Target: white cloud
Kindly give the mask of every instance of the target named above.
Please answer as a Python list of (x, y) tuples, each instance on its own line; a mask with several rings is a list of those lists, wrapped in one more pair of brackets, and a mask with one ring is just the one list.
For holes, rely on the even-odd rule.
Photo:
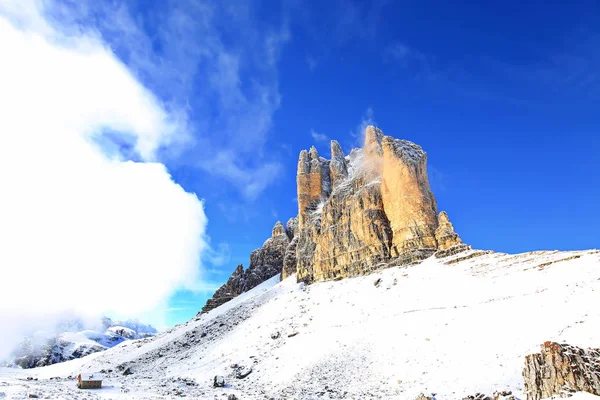
[[(0, 357), (26, 329), (39, 327), (64, 310), (88, 315), (105, 314), (118, 318), (136, 316), (158, 326), (162, 324), (168, 298), (176, 289), (200, 289), (200, 257), (207, 246), (205, 231), (207, 221), (202, 202), (173, 181), (164, 165), (155, 161), (156, 150), (187, 138), (179, 114), (171, 112), (157, 97), (140, 83), (96, 35), (80, 33), (76, 36), (66, 36), (45, 19), (39, 2), (14, 0), (0, 3), (0, 111), (0, 199), (0, 264), (3, 268), (0, 283), (0, 323), (3, 339), (0, 343)], [(136, 162), (127, 160), (122, 154), (134, 154)], [(130, 147), (126, 152), (119, 151), (121, 146)]]
[[(193, 115), (193, 134), (195, 143), (170, 148), (176, 157), (168, 159), (168, 164), (192, 166), (220, 178), (225, 178), (225, 183), (233, 186), (244, 198), (254, 200), (277, 176), (263, 174), (265, 164), (272, 165), (277, 163), (265, 148), (273, 127), (273, 115), (280, 108), (281, 98), (279, 91), (277, 63), (284, 45), (290, 40), (287, 18), (283, 14), (279, 22), (267, 23), (257, 20), (258, 2), (246, 0), (219, 2), (207, 0), (167, 0), (149, 5), (139, 15), (129, 10), (125, 1), (103, 2), (80, 2), (87, 5), (68, 12), (77, 14), (77, 18), (94, 24), (110, 44), (119, 54), (148, 84), (171, 102)], [(215, 158), (224, 147), (232, 156)], [(143, 27), (152, 26), (152, 32), (147, 32)], [(215, 168), (218, 162), (223, 168)]]
[(216, 152), (209, 158), (199, 161), (199, 166), (217, 176), (224, 178), (238, 187), (244, 197), (250, 200), (255, 200), (259, 195), (272, 181), (280, 176), (281, 172), (281, 165), (277, 163), (267, 163), (249, 168), (244, 165), (237, 152), (230, 150), (221, 150)]
[(358, 124), (354, 130), (350, 132), (350, 135), (356, 139), (354, 145), (362, 146), (364, 142), (366, 127), (372, 125), (376, 126), (377, 124), (373, 116), (374, 112), (372, 108), (368, 107), (361, 118), (361, 122)]
[(319, 133), (313, 129), (312, 128), (310, 132), (313, 139), (314, 140), (318, 142), (325, 142), (329, 140), (329, 137), (325, 134)]

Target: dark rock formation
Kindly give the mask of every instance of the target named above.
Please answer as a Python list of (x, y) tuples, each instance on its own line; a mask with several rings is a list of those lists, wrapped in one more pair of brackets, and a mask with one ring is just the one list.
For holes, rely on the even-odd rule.
[(243, 278), (244, 276), (243, 264), (239, 264), (226, 283), (219, 288), (207, 302), (202, 309), (201, 313), (207, 312), (227, 302), (242, 293), (245, 281)]
[(600, 349), (583, 349), (575, 346), (553, 342), (545, 342), (541, 347), (541, 352), (526, 356), (523, 372), (525, 394), (528, 400), (537, 400), (553, 396), (566, 397), (572, 392), (583, 391), (600, 396)]
[(244, 292), (253, 288), (281, 272), (283, 265), (284, 256), (290, 242), (289, 233), (281, 222), (278, 221), (273, 228), (271, 238), (267, 239), (261, 248), (253, 251), (250, 256), (250, 265), (245, 271), (242, 264), (238, 265), (236, 269), (225, 284), (218, 289), (201, 310), (201, 314), (207, 312), (225, 303)]

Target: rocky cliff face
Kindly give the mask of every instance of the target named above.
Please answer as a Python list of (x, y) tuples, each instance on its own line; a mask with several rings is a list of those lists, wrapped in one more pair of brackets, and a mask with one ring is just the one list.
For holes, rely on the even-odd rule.
[(331, 160), (322, 157), (315, 147), (300, 152), (297, 167), (298, 216), (287, 222), (287, 228), (278, 222), (271, 237), (261, 248), (252, 252), (250, 266), (245, 272), (240, 265), (230, 279), (203, 308), (204, 313), (280, 272), (283, 279), (295, 273), (299, 281), (310, 282), (337, 279), (365, 274), (373, 270), (391, 265), (403, 265), (417, 262), (433, 254), (442, 257), (469, 249), (455, 232), (446, 212), (438, 213), (436, 200), (430, 189), (427, 173), (427, 155), (417, 144), (387, 136), (378, 128), (370, 126), (365, 129), (365, 142), (363, 148), (354, 149), (346, 156), (337, 141), (331, 141)]
[(253, 288), (268, 279), (281, 272), (285, 253), (290, 243), (290, 237), (293, 236), (294, 223), (294, 219), (289, 219), (288, 226), (292, 231), (288, 231), (284, 225), (278, 221), (272, 230), (272, 237), (266, 240), (261, 248), (253, 251), (250, 256), (250, 266), (244, 271), (243, 264), (238, 265), (233, 273), (225, 284), (218, 289), (202, 308), (201, 313), (207, 312), (227, 302), (240, 294)]
[[(427, 174), (427, 156), (421, 147), (411, 142), (386, 136), (380, 129), (370, 126), (365, 130), (365, 142), (362, 149), (355, 149), (346, 157), (337, 142), (331, 141), (331, 161), (319, 156), (315, 148), (300, 153), (297, 176), (299, 215), (296, 237), (288, 251), (282, 278), (296, 273), (299, 280), (309, 282), (344, 278), (363, 274), (390, 264), (394, 265), (411, 263), (427, 257), (439, 250), (446, 250), (462, 243), (444, 211), (438, 215), (436, 200), (430, 189)], [(465, 250), (469, 246), (461, 246), (457, 249)]]
[(523, 372), (525, 391), (528, 400), (537, 400), (554, 396), (563, 397), (569, 397), (573, 392), (580, 391), (600, 395), (600, 349), (583, 349), (575, 346), (553, 342), (545, 342), (541, 347), (540, 353), (528, 355), (525, 360), (525, 366)]

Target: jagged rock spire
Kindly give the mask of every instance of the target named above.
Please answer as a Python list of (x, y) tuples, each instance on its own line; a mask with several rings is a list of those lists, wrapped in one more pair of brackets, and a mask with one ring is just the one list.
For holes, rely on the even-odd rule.
[(455, 233), (454, 228), (446, 212), (443, 211), (438, 214), (438, 227), (435, 232), (435, 236), (437, 241), (439, 250), (443, 250), (447, 249), (451, 247), (462, 243), (462, 241), (458, 234)]
[(382, 131), (374, 126), (370, 125), (365, 128), (365, 136), (364, 149), (365, 153), (368, 157), (373, 156), (382, 156), (382, 140), (384, 135)]
[(347, 178), (348, 174), (348, 169), (346, 160), (342, 149), (338, 142), (332, 139), (330, 146), (331, 146), (331, 150), (330, 173), (332, 189), (334, 189), (343, 181)]
[(297, 173), (298, 213), (298, 219), (299, 225), (302, 225), (306, 219), (309, 212), (322, 200), (328, 189), (328, 183), (330, 182), (328, 161), (320, 157), (316, 148), (313, 145), (309, 151), (304, 150), (300, 151)]
[(279, 235), (287, 235), (285, 227), (281, 221), (277, 221), (275, 225), (272, 230), (272, 237), (275, 237)]

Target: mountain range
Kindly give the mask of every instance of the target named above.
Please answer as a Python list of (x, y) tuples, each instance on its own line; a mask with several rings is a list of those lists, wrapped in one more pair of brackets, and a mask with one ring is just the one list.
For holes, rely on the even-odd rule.
[(143, 324), (136, 320), (115, 321), (104, 316), (98, 324), (94, 324), (94, 329), (86, 329), (86, 323), (80, 318), (71, 318), (60, 321), (52, 332), (44, 331), (38, 331), (24, 338), (4, 364), (9, 367), (31, 368), (40, 367), (75, 359), (116, 346), (124, 341), (150, 337), (157, 333), (156, 329), (151, 326)]

